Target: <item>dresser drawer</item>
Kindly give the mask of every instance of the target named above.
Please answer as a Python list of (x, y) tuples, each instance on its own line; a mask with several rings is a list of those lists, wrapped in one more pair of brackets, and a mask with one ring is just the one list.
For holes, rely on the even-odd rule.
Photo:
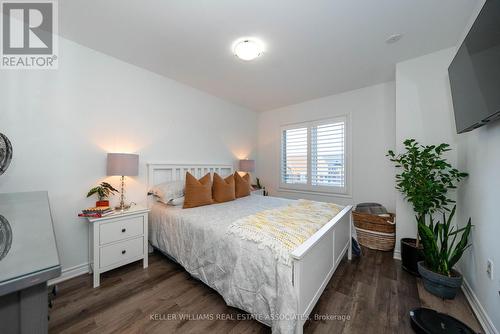
[(140, 238), (133, 239), (110, 245), (106, 246), (100, 248), (100, 266), (101, 268), (118, 263), (125, 262), (130, 259), (138, 257), (143, 255), (144, 249), (143, 237), (138, 237)]
[(113, 242), (122, 240), (143, 234), (144, 219), (143, 215), (138, 217), (134, 217), (121, 219), (105, 223), (101, 223), (100, 227), (99, 227), (100, 245), (104, 245)]

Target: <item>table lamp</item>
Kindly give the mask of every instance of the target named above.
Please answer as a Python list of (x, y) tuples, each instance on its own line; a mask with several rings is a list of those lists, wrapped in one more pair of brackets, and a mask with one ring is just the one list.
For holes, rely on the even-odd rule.
[(244, 159), (239, 161), (239, 171), (247, 172), (247, 173), (255, 171), (255, 160)]
[(138, 176), (138, 167), (139, 155), (135, 154), (115, 153), (108, 153), (107, 158), (107, 176), (121, 176), (121, 186), (120, 205), (115, 208), (122, 211), (130, 208), (130, 204), (125, 204), (124, 200), (125, 198), (124, 194), (125, 188), (125, 176)]

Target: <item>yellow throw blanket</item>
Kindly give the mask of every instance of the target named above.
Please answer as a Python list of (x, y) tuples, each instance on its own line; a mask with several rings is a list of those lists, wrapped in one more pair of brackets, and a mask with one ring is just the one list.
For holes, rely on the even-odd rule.
[(284, 207), (262, 211), (255, 214), (240, 219), (229, 226), (228, 233), (236, 235), (245, 240), (250, 240), (259, 243), (259, 248), (269, 247), (274, 252), (276, 257), (284, 263), (288, 265), (291, 263), (290, 254), (293, 250), (304, 242), (341, 211), (343, 208), (335, 204), (311, 201), (307, 200), (300, 200)]

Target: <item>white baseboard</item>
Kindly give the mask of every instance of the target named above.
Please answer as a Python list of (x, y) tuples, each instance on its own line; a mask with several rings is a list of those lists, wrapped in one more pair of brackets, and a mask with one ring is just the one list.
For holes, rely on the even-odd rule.
[(393, 254), (393, 258), (397, 260), (401, 260), (401, 254), (399, 250), (394, 250)]
[(89, 263), (85, 263), (72, 267), (64, 269), (63, 268), (61, 275), (58, 277), (48, 281), (48, 285), (50, 285), (57, 284), (72, 278), (79, 276), (83, 274), (89, 273)]
[(472, 289), (467, 281), (464, 276), (464, 278), (462, 286), (462, 290), (474, 313), (486, 334), (499, 334), (498, 330), (495, 327), (493, 323), (486, 312)]

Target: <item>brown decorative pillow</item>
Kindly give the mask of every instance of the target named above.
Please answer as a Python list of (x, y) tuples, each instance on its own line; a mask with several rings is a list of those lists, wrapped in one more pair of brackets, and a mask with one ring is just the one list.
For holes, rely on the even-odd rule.
[(205, 205), (213, 204), (212, 195), (212, 187), (210, 173), (207, 174), (198, 180), (188, 172), (186, 173), (185, 188), (185, 198), (183, 208), (192, 208)]
[(239, 198), (243, 197), (251, 195), (250, 194), (250, 176), (247, 172), (242, 178), (239, 173), (235, 171), (234, 175), (235, 183), (235, 192), (236, 198)]
[(214, 173), (213, 180), (212, 191), (212, 195), (214, 202), (221, 203), (234, 200), (235, 198), (235, 181), (233, 175), (231, 175), (223, 179), (223, 178), (216, 173)]

